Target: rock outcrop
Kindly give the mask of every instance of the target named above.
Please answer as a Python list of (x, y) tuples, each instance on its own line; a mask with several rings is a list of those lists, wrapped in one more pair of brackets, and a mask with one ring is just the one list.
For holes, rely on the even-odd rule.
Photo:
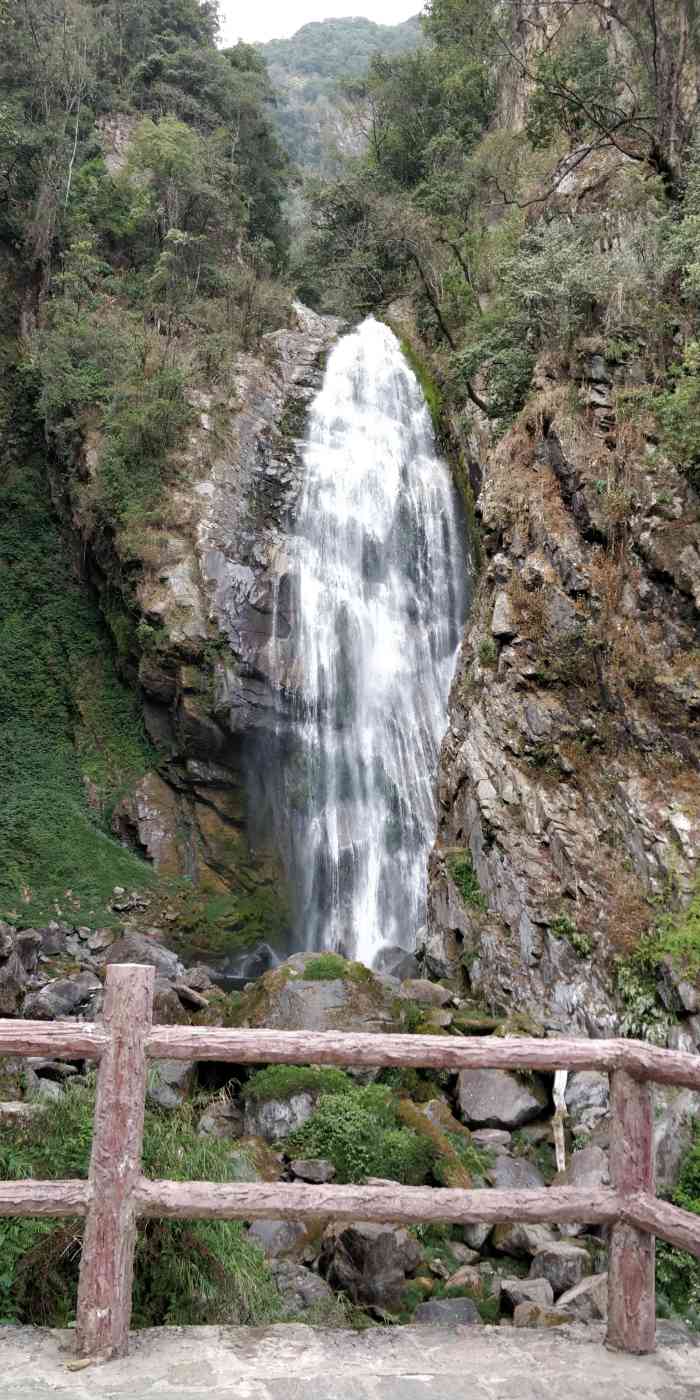
[[(257, 354), (240, 353), (229, 381), (215, 390), (191, 391), (195, 422), (179, 455), (179, 484), (170, 492), (161, 528), (150, 529), (136, 560), (120, 556), (120, 540), (86, 539), (94, 582), (109, 604), (106, 613), (120, 633), (123, 667), (141, 693), (146, 726), (160, 763), (120, 800), (112, 819), (115, 834), (146, 856), (164, 876), (188, 876), (208, 895), (224, 899), (230, 947), (268, 940), (282, 945), (289, 923), (289, 906), (280, 859), (269, 832), (251, 827), (247, 807), (247, 770), (254, 764), (255, 735), (273, 728), (281, 703), (278, 685), (271, 673), (269, 647), (274, 625), (282, 638), (289, 629), (293, 590), (285, 547), (303, 475), (300, 448), (309, 402), (320, 385), (325, 356), (339, 333), (339, 322), (296, 306), (292, 326), (265, 336)], [(100, 447), (87, 441), (87, 471)]]
[[(651, 432), (617, 420), (615, 393), (632, 371), (588, 351), (570, 366), (540, 364), (537, 394), (496, 449), (484, 450), (477, 512), (482, 525), (485, 563), (452, 692), (449, 730), (440, 756), (440, 830), (430, 863), (428, 925), (421, 952), (428, 973), (466, 982), (475, 998), (493, 1010), (516, 1007), (537, 1017), (551, 1031), (597, 1035), (643, 1031), (616, 985), (615, 964), (653, 923), (661, 898), (687, 901), (694, 887), (700, 838), (700, 676), (697, 645), (700, 602), (700, 501), (683, 474), (652, 450)], [(685, 1006), (674, 992), (674, 1012), (691, 1020), (696, 990), (690, 986)], [(690, 1023), (688, 1048), (699, 1039)]]

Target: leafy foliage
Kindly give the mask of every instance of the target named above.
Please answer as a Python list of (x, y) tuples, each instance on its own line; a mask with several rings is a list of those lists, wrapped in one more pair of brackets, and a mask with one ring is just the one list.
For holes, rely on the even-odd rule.
[[(186, 1325), (217, 1322), (262, 1323), (279, 1316), (280, 1302), (261, 1252), (247, 1239), (243, 1226), (234, 1222), (198, 1222), (152, 1221), (139, 1228), (135, 1263), (134, 1318), (135, 1326)], [(52, 1222), (40, 1220), (0, 1221), (0, 1251), (4, 1265), (0, 1280), (0, 1314), (7, 1320), (62, 1327), (74, 1317), (80, 1249), (80, 1230), (56, 1229)], [(38, 1129), (34, 1124), (9, 1127), (0, 1146), (0, 1175), (9, 1180), (36, 1177), (42, 1179), (85, 1178), (88, 1171), (94, 1094), (90, 1085), (69, 1086), (60, 1100), (47, 1106)], [(228, 1181), (233, 1179), (227, 1144), (197, 1135), (194, 1105), (172, 1114), (146, 1113), (144, 1145), (144, 1174), (159, 1179)]]
[[(658, 1310), (662, 1316), (678, 1317), (685, 1321), (696, 1331), (700, 1331), (700, 1260), (659, 1241), (657, 1245), (657, 1263), (656, 1267), (658, 1298)], [(682, 1164), (678, 1185), (673, 1197), (674, 1203), (684, 1209), (700, 1215), (700, 1125), (697, 1125), (692, 1145)]]
[(365, 79), (373, 57), (378, 53), (392, 57), (417, 47), (424, 39), (418, 18), (393, 26), (376, 24), (366, 18), (328, 19), (306, 24), (289, 39), (279, 39), (256, 47), (269, 66), (271, 78), (277, 90), (276, 120), (282, 142), (292, 159), (305, 170), (319, 172), (332, 167), (334, 160), (333, 140), (353, 142), (353, 130), (346, 126), (351, 114), (342, 97), (343, 85)]
[(451, 857), (449, 863), (450, 874), (458, 889), (461, 896), (465, 903), (483, 911), (487, 906), (487, 901), (480, 889), (478, 878), (469, 853)]
[[(136, 699), (115, 673), (109, 639), (95, 605), (76, 577), (53, 511), (44, 463), (44, 446), (34, 414), (32, 383), (18, 371), (5, 376), (4, 421), (0, 426), (0, 584), (4, 611), (0, 624), (0, 854), (0, 900), (4, 912), (21, 912), (24, 920), (54, 918), (57, 908), (80, 911), (80, 922), (90, 924), (99, 905), (106, 901), (115, 884), (141, 885), (149, 879), (149, 868), (109, 836), (110, 811), (123, 790), (145, 772), (153, 758), (142, 727)], [(84, 802), (87, 783), (93, 792), (92, 809)]]
[(409, 1184), (419, 1184), (426, 1179), (434, 1157), (434, 1148), (428, 1140), (400, 1124), (396, 1104), (389, 1089), (381, 1085), (373, 1084), (341, 1094), (326, 1094), (321, 1097), (314, 1113), (304, 1126), (287, 1140), (287, 1150), (297, 1155), (328, 1158), (335, 1166), (338, 1181), (342, 1183), (359, 1181), (369, 1176), (385, 1177)]

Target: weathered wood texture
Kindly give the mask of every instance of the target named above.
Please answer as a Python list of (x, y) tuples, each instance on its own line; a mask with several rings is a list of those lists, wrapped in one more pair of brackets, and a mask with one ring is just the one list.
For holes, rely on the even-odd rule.
[[(636, 1354), (645, 1354), (655, 1349), (655, 1236), (622, 1218), (614, 1225), (610, 1237), (608, 1279), (608, 1314), (607, 1345), (614, 1349)], [(612, 1187), (624, 1200), (639, 1194), (654, 1193), (653, 1099), (650, 1085), (635, 1078), (623, 1070), (618, 1070), (611, 1076), (611, 1133), (609, 1163)]]
[(605, 1188), (556, 1188), (520, 1191), (435, 1189), (428, 1187), (309, 1186), (296, 1183), (265, 1185), (257, 1183), (235, 1185), (194, 1182), (143, 1181), (137, 1190), (138, 1213), (153, 1218), (206, 1219), (314, 1219), (355, 1220), (408, 1224), (425, 1222), (444, 1223), (499, 1223), (511, 1221), (569, 1223), (583, 1220), (592, 1224), (610, 1224), (618, 1218), (625, 1203), (613, 1192)]
[(439, 1068), (456, 1070), (477, 1068), (532, 1069), (543, 1071), (596, 1069), (604, 1072), (622, 1068), (640, 1078), (700, 1089), (700, 1057), (682, 1052), (662, 1050), (644, 1043), (622, 1040), (571, 1040), (477, 1037), (472, 1040), (453, 1037), (323, 1032), (217, 1029), (202, 1027), (154, 1026), (147, 1042), (148, 1057), (238, 1063), (302, 1063)]
[(145, 1046), (152, 1019), (154, 968), (144, 966), (110, 965), (107, 975), (104, 1020), (110, 1044), (101, 1059), (98, 1077), (89, 1183), (90, 1192), (79, 1282), (76, 1336), (79, 1356), (119, 1357), (126, 1354), (131, 1311), (136, 1219), (135, 1187), (140, 1182), (147, 1067)]
[(88, 1183), (83, 1181), (43, 1181), (25, 1180), (0, 1183), (0, 1217), (61, 1217), (85, 1215), (88, 1201)]
[(0, 1019), (0, 1055), (39, 1056), (50, 1058), (65, 1057), (76, 1060), (83, 1059), (98, 1060), (108, 1045), (108, 1039), (103, 1028), (92, 1024), (81, 1024), (73, 1021), (59, 1022), (24, 1021)]
[[(0, 1216), (87, 1216), (80, 1281), (76, 1332), (79, 1354), (104, 1359), (126, 1353), (137, 1217), (220, 1219), (326, 1219), (402, 1223), (584, 1222), (611, 1225), (608, 1345), (637, 1354), (653, 1350), (655, 1342), (654, 1235), (700, 1256), (700, 1219), (654, 1197), (652, 1096), (647, 1080), (700, 1089), (700, 1057), (629, 1041), (545, 1040), (434, 1037), (151, 1026), (154, 973), (152, 967), (109, 966), (103, 1026), (0, 1020), (0, 1054), (59, 1056), (100, 1061), (90, 1181), (0, 1183)], [(594, 1069), (611, 1072), (611, 1188), (471, 1191), (409, 1187), (311, 1186), (298, 1183), (265, 1185), (146, 1181), (140, 1174), (148, 1057), (239, 1063), (303, 1063), (460, 1069), (479, 1068), (558, 1070)]]
[(700, 1215), (696, 1215), (659, 1200), (651, 1194), (643, 1194), (627, 1200), (623, 1216), (640, 1229), (665, 1240), (676, 1248), (686, 1251), (700, 1258)]

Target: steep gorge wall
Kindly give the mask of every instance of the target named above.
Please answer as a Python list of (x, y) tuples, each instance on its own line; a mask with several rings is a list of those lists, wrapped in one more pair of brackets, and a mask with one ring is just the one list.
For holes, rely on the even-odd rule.
[[(285, 543), (301, 481), (300, 443), (309, 402), (320, 385), (325, 355), (338, 334), (339, 323), (295, 306), (293, 326), (265, 336), (256, 354), (239, 354), (231, 380), (215, 390), (196, 389), (189, 394), (196, 418), (177, 456), (177, 481), (164, 504), (162, 526), (144, 531), (136, 557), (119, 558), (119, 540), (84, 536), (88, 570), (121, 651), (121, 666), (141, 697), (146, 728), (158, 762), (119, 802), (112, 821), (115, 834), (146, 857), (164, 877), (188, 877), (218, 913), (220, 950), (260, 939), (283, 940), (288, 928), (288, 901), (278, 856), (270, 843), (251, 838), (247, 807), (245, 761), (252, 736), (274, 722), (276, 698), (265, 657), (276, 610), (278, 627), (284, 628), (287, 597)], [(85, 472), (97, 458), (100, 444), (86, 439)]]
[[(483, 480), (476, 508), (482, 531), (484, 567), (452, 692), (450, 729), (440, 758), (440, 833), (431, 861), (426, 963), (433, 971), (464, 976), (474, 996), (492, 1007), (517, 1007), (555, 1031), (570, 1027), (591, 1035), (613, 1034), (628, 1017), (628, 1028), (639, 1035), (644, 1027), (620, 989), (616, 961), (633, 950), (664, 908), (689, 900), (694, 888), (700, 839), (699, 727), (700, 502), (684, 476), (655, 451), (653, 434), (617, 420), (613, 396), (631, 372), (589, 349), (565, 366), (542, 362), (536, 381), (537, 391), (508, 435), (482, 457)], [(693, 1049), (700, 1040), (700, 1020), (672, 1031), (673, 1042)], [(668, 1002), (673, 1014), (698, 1011), (694, 993)], [(478, 893), (464, 894), (464, 858), (473, 869)]]

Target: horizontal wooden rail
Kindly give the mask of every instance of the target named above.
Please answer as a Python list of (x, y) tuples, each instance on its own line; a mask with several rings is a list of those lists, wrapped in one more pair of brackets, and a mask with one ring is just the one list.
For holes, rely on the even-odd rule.
[[(89, 1181), (0, 1182), (0, 1216), (86, 1217), (76, 1332), (79, 1353), (104, 1359), (125, 1354), (128, 1340), (135, 1233), (137, 1218), (357, 1220), (398, 1223), (579, 1223), (610, 1227), (608, 1345), (640, 1354), (655, 1346), (654, 1243), (656, 1235), (700, 1257), (700, 1217), (658, 1200), (654, 1194), (652, 1081), (700, 1090), (700, 1057), (625, 1040), (459, 1038), (397, 1035), (151, 1026), (154, 969), (140, 966), (109, 965), (101, 1025), (0, 1020), (0, 1055), (46, 1055), (98, 1061), (98, 1084)], [(297, 1183), (266, 1184), (151, 1181), (141, 1175), (142, 1137), (148, 1058), (255, 1064), (328, 1064), (345, 1066), (525, 1070), (597, 1070), (611, 1074), (611, 1187), (473, 1191), (405, 1186), (314, 1186)]]
[(136, 1195), (140, 1212), (148, 1216), (184, 1219), (329, 1219), (345, 1221), (358, 1220), (398, 1224), (441, 1223), (453, 1224), (476, 1223), (498, 1224), (513, 1221), (568, 1223), (610, 1224), (620, 1217), (624, 1204), (621, 1198), (608, 1189), (553, 1188), (541, 1190), (464, 1190), (394, 1185), (389, 1187), (335, 1186), (310, 1186), (294, 1183), (269, 1185), (142, 1181)]
[(685, 1211), (667, 1202), (662, 1201), (650, 1193), (642, 1193), (627, 1200), (623, 1217), (643, 1231), (661, 1238), (678, 1249), (688, 1252), (700, 1258), (700, 1215)]
[[(642, 1042), (628, 1040), (544, 1039), (477, 1037), (471, 1039), (446, 1036), (290, 1031), (171, 1026), (154, 1026), (145, 1041), (148, 1058), (207, 1061), (238, 1064), (305, 1063), (375, 1067), (408, 1067), (459, 1070), (485, 1068), (553, 1072), (558, 1069), (612, 1071), (623, 1070), (638, 1078), (700, 1091), (700, 1057), (685, 1052), (664, 1050)], [(40, 1055), (99, 1060), (110, 1042), (101, 1025), (0, 1020), (0, 1055)]]
[(0, 1055), (59, 1057), (75, 1059), (99, 1060), (110, 1043), (103, 1027), (88, 1023), (71, 1022), (13, 1021), (0, 1019)]
[(39, 1217), (56, 1218), (82, 1216), (86, 1215), (89, 1198), (88, 1183), (80, 1180), (26, 1181), (0, 1182), (0, 1217)]

